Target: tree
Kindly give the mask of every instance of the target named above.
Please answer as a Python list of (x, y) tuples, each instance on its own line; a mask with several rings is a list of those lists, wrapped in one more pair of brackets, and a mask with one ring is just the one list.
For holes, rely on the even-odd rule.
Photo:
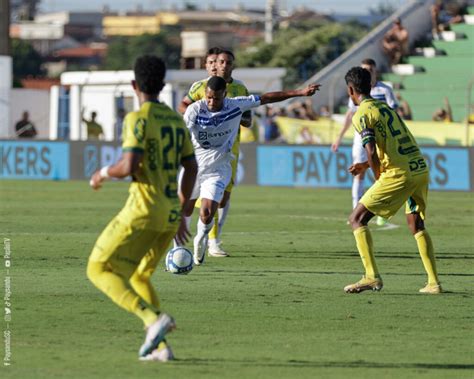
[(132, 68), (135, 60), (138, 56), (145, 54), (154, 54), (164, 59), (168, 68), (179, 68), (180, 51), (179, 40), (177, 40), (167, 33), (162, 32), (158, 34), (144, 34), (139, 36), (127, 37), (115, 37), (109, 44), (106, 57), (105, 62), (102, 68), (112, 70), (128, 70)]
[(329, 20), (323, 21), (319, 20), (311, 25), (305, 19), (304, 23), (294, 25), (290, 28), (278, 30), (273, 43), (267, 44), (262, 40), (258, 41), (244, 51), (237, 53), (237, 62), (240, 67), (283, 67), (287, 69), (287, 74), (284, 80), (285, 87), (292, 86), (306, 80), (314, 74), (339, 56), (368, 31), (364, 26), (352, 23), (339, 23)]
[(13, 65), (14, 86), (20, 86), (20, 80), (25, 77), (42, 75), (44, 71), (40, 68), (43, 61), (41, 56), (33, 47), (29, 42), (18, 39), (11, 39), (11, 46)]

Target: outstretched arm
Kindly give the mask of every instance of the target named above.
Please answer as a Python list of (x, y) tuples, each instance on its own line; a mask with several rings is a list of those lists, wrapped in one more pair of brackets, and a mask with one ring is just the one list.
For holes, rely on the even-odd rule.
[(283, 91), (264, 93), (260, 98), (260, 104), (263, 105), (265, 104), (279, 102), (290, 98), (306, 96), (310, 96), (314, 95), (316, 91), (320, 88), (321, 84), (313, 84), (303, 89)]

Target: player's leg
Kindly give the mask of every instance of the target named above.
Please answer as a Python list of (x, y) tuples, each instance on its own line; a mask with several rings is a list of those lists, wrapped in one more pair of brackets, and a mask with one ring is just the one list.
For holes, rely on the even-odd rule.
[(437, 272), (435, 256), (433, 244), (430, 236), (428, 232), (425, 228), (424, 221), (426, 207), (426, 203), (428, 187), (428, 177), (426, 174), (426, 178), (420, 178), (421, 184), (409, 198), (406, 204), (406, 214), (408, 226), (415, 238), (421, 259), (428, 276), (428, 282), (426, 286), (420, 290), (420, 292), (436, 294), (442, 292)]
[(138, 266), (142, 258), (151, 247), (155, 239), (155, 234), (151, 231), (134, 229), (117, 218), (115, 218), (106, 228), (98, 239), (90, 256), (87, 268), (87, 274), (92, 283), (118, 305), (124, 309), (135, 314), (148, 326), (154, 323), (157, 319), (157, 309), (142, 299), (134, 290), (130, 284), (129, 279)]
[(199, 219), (197, 225), (197, 233), (194, 239), (194, 262), (197, 266), (203, 263), (205, 255), (205, 251), (208, 244), (208, 235), (214, 223), (214, 217), (217, 212), (219, 202), (203, 197), (202, 197), (201, 201), (201, 205)]
[(230, 200), (231, 192), (227, 190), (230, 187), (227, 187), (222, 200), (214, 217), (214, 224), (209, 233), (209, 239), (208, 243), (209, 251), (209, 255), (215, 257), (226, 257), (230, 255), (225, 251), (224, 251), (220, 245), (220, 236), (222, 232), (227, 216), (230, 206)]
[[(157, 235), (156, 243), (141, 260), (139, 266), (130, 279), (130, 283), (139, 296), (157, 309), (160, 309), (160, 303), (158, 295), (154, 287), (151, 283), (150, 279), (161, 259), (165, 255), (176, 232), (174, 229)], [(165, 362), (175, 359), (172, 351), (171, 347), (164, 338), (151, 353), (140, 358), (142, 360), (149, 360)]]
[(348, 293), (358, 293), (367, 290), (381, 290), (383, 285), (375, 260), (373, 243), (371, 234), (367, 224), (374, 215), (363, 204), (359, 203), (353, 211), (350, 217), (349, 221), (351, 225), (357, 248), (363, 264), (365, 271), (364, 277), (359, 282), (349, 285), (344, 288), (344, 291)]
[(231, 163), (232, 173), (230, 181), (227, 186), (215, 217), (214, 220), (214, 224), (209, 234), (209, 255), (216, 257), (226, 257), (229, 255), (220, 247), (220, 238), (230, 207), (230, 200), (233, 187), (237, 177), (238, 162), (239, 156), (239, 144), (237, 140), (232, 149), (235, 158)]
[(217, 211), (218, 206), (223, 197), (225, 188), (230, 180), (231, 174), (230, 166), (228, 166), (219, 171), (219, 170), (203, 176), (200, 189), (201, 204), (200, 215), (197, 226), (197, 233), (194, 239), (194, 261), (195, 265), (199, 265), (203, 263), (208, 241), (208, 235), (214, 223), (214, 217)]

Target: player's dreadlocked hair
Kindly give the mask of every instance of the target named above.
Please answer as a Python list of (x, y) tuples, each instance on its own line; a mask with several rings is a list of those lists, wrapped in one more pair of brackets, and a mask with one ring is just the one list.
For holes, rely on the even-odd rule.
[(134, 68), (135, 80), (140, 91), (146, 94), (154, 95), (160, 92), (164, 85), (164, 79), (166, 72), (166, 68), (163, 60), (154, 55), (144, 55), (137, 58), (135, 62)]
[(209, 79), (207, 83), (207, 88), (212, 89), (210, 90), (216, 91), (225, 90), (226, 88), (226, 82), (223, 78), (218, 76), (214, 76)]
[(345, 78), (346, 84), (351, 84), (355, 90), (359, 93), (370, 96), (371, 86), (371, 76), (369, 71), (360, 67), (353, 67), (346, 73)]

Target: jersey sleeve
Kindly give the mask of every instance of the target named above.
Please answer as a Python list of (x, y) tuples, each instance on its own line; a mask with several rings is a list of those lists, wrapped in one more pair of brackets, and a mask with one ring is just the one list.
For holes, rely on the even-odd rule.
[(228, 100), (230, 100), (234, 104), (240, 108), (242, 112), (244, 112), (256, 107), (260, 106), (261, 103), (260, 96), (254, 95), (249, 95), (251, 96), (246, 96), (236, 97)]
[(141, 117), (135, 112), (131, 112), (126, 116), (124, 120), (122, 148), (123, 152), (143, 152), (145, 149), (145, 140), (146, 134), (147, 120)]
[(395, 110), (399, 107), (398, 102), (391, 88), (389, 87), (387, 87), (386, 92), (386, 97), (387, 105), (389, 105), (389, 107)]
[(363, 112), (357, 111), (352, 118), (352, 122), (355, 129), (357, 133), (361, 134), (362, 144), (364, 146), (371, 141), (375, 142), (375, 131), (373, 126), (368, 115)]
[(205, 84), (207, 84), (203, 81), (194, 82), (187, 94), (187, 96), (192, 102), (196, 102), (204, 97), (205, 89)]

